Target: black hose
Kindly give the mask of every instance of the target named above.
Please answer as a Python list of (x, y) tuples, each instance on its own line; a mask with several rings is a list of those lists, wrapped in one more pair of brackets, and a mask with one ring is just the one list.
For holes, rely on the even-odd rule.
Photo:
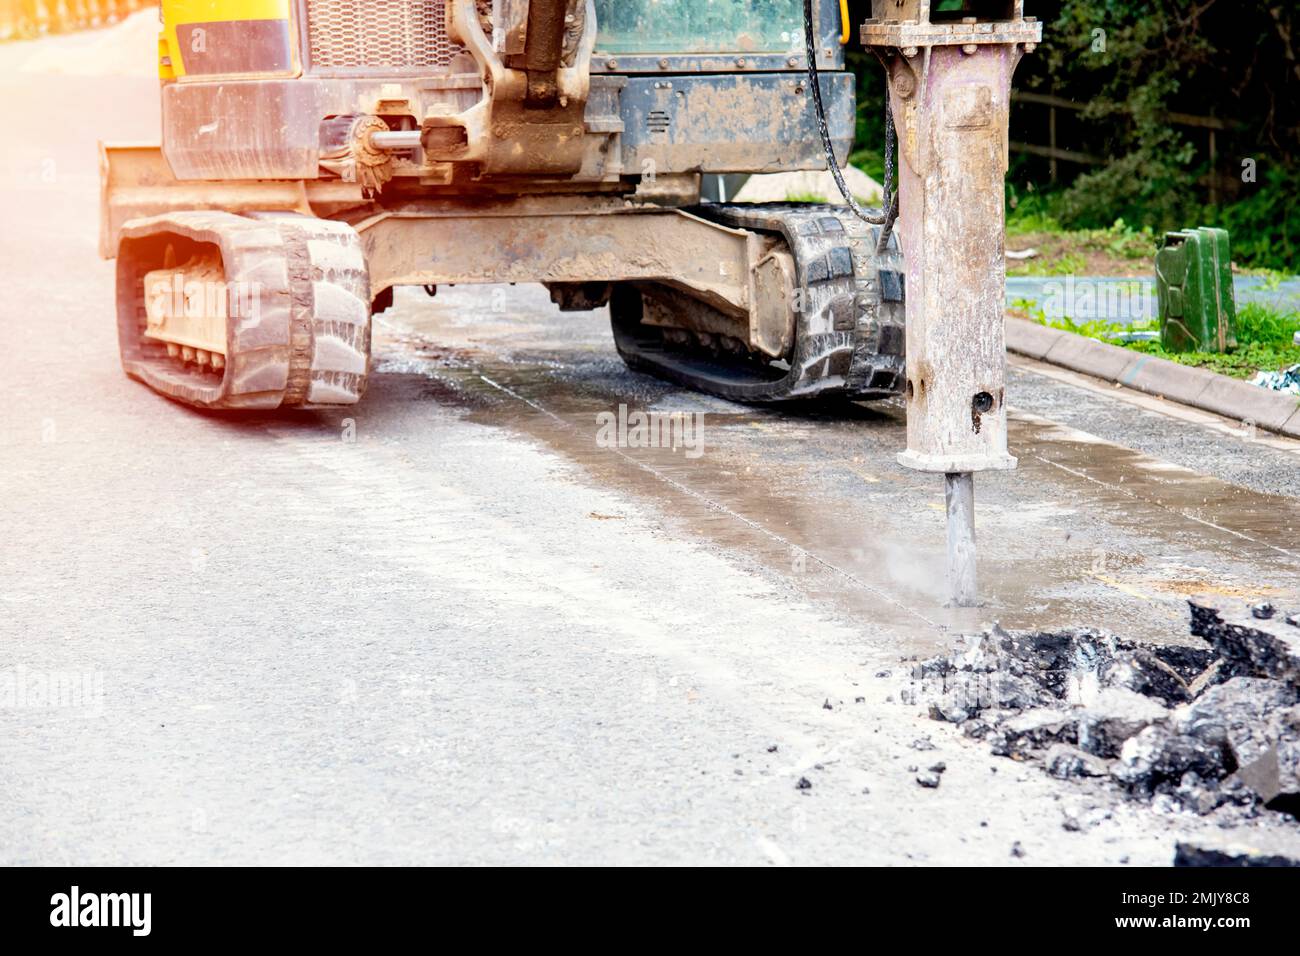
[(878, 251), (884, 251), (898, 213), (898, 201), (893, 189), (895, 134), (892, 112), (889, 107), (887, 86), (885, 102), (886, 124), (886, 150), (885, 155), (884, 210), (879, 214), (870, 213), (860, 206), (850, 192), (834, 152), (826, 119), (818, 69), (816, 64), (817, 44), (814, 32), (813, 0), (804, 0), (804, 20), (808, 77), (812, 95), (815, 114), (829, 169), (844, 200), (856, 216), (869, 224), (883, 226), (878, 243)]
[(889, 80), (887, 75), (884, 96), (884, 107), (886, 116), (884, 166), (884, 204), (887, 211), (887, 218), (880, 232), (876, 250), (878, 255), (883, 255), (888, 245), (889, 239), (899, 214), (899, 205), (896, 184), (895, 160), (896, 156), (896, 133), (890, 101)]

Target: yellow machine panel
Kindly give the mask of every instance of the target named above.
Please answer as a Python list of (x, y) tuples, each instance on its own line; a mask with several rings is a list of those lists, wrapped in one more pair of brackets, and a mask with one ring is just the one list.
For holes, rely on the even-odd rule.
[(296, 75), (300, 69), (290, 11), (291, 0), (162, 0), (160, 10), (162, 25), (159, 37), (159, 75), (162, 80), (179, 79), (188, 75), (231, 75), (276, 76)]

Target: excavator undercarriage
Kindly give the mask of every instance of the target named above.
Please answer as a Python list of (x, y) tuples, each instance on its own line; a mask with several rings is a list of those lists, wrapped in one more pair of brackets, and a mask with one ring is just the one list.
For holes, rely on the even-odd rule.
[[(363, 8), (340, 0), (260, 0), (238, 4), (249, 18), (205, 25), (185, 22), (195, 4), (164, 1), (161, 40), (163, 146), (103, 146), (102, 254), (117, 257), (123, 363), (128, 373), (176, 400), (212, 408), (351, 403), (364, 393), (371, 312), (391, 308), (393, 288), (466, 283), (542, 282), (563, 310), (609, 307), (617, 348), (630, 366), (731, 398), (760, 402), (831, 395), (879, 399), (902, 389), (903, 272), (896, 242), (876, 253), (878, 232), (839, 208), (792, 205), (749, 208), (702, 200), (702, 181), (725, 174), (817, 168), (826, 162), (808, 107), (806, 61), (797, 2), (738, 0), (706, 6), (730, 20), (679, 24), (672, 39), (644, 36), (662, 17), (656, 5), (585, 0), (381, 2)], [(840, 4), (818, 2), (819, 59), (835, 149), (847, 152), (853, 117), (852, 77), (842, 71)], [(194, 50), (242, 32), (250, 44), (237, 62)], [(329, 268), (313, 259), (329, 249)]]

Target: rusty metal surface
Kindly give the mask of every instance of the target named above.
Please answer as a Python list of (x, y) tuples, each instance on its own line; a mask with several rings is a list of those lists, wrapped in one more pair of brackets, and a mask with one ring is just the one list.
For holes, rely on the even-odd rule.
[(860, 41), (867, 47), (892, 47), (906, 51), (910, 55), (921, 48), (948, 45), (969, 46), (979, 44), (1023, 44), (1026, 51), (1032, 51), (1041, 38), (1042, 26), (1034, 17), (1024, 17), (1023, 0), (1007, 0), (977, 5), (970, 11), (934, 11), (932, 0), (873, 0), (871, 17), (860, 25)]
[(649, 205), (630, 207), (620, 200), (598, 200), (582, 197), (539, 197), (491, 203), (423, 203), (385, 211), (356, 225), (364, 243), (375, 293), (396, 285), (435, 285), (449, 283), (526, 282), (563, 283), (598, 281), (662, 281), (722, 310), (748, 316), (753, 299), (751, 269), (765, 249), (757, 235), (713, 223), (680, 210)]
[[(1037, 45), (1042, 26), (1022, 18), (1022, 0), (1002, 4), (999, 21), (946, 13), (933, 23), (929, 0), (905, 3), (910, 20), (874, 19), (862, 26), (862, 37), (886, 66), (890, 95), (888, 101), (899, 135), (899, 236), (907, 261), (907, 449), (897, 457), (906, 468), (945, 474), (948, 545), (947, 583), (950, 601), (959, 607), (976, 605), (973, 472), (1016, 467), (1017, 460), (1008, 453), (1005, 375), (1005, 262), (1004, 183), (1007, 166), (1011, 77), (1023, 53)], [(873, 3), (877, 19), (890, 15), (888, 4)]]
[(572, 4), (566, 0), (532, 0), (528, 5), (528, 27), (522, 66), (527, 76), (525, 104), (529, 109), (552, 109), (557, 105), (559, 97), (558, 72), (561, 63), (566, 32), (566, 15), (571, 10), (576, 16), (578, 4)]
[(901, 460), (915, 469), (946, 473), (1015, 467), (1006, 450), (1005, 359), (1003, 314), (1005, 289), (1003, 182), (1006, 167), (1010, 80), (1021, 53), (1018, 45), (979, 45), (967, 53), (962, 47), (942, 46), (890, 60), (891, 99), (900, 140), (900, 237), (908, 265), (907, 330), (908, 384), (908, 449)]
[(100, 143), (101, 201), (99, 249), (101, 256), (109, 258), (116, 254), (119, 233), (127, 221), (187, 210), (221, 210), (237, 213), (280, 210), (298, 212), (309, 215), (342, 209), (364, 203), (360, 185), (335, 180), (288, 181), (266, 180), (210, 182), (178, 181), (172, 174), (158, 145)]
[[(702, 169), (718, 172), (765, 172), (795, 168), (825, 168), (816, 122), (810, 109), (807, 78), (801, 74), (771, 73), (745, 76), (683, 76), (659, 79), (630, 78), (620, 98), (627, 131), (622, 140), (624, 162), (630, 172), (641, 173), (648, 165), (660, 173), (679, 170)], [(828, 122), (837, 155), (847, 157), (854, 133), (855, 95), (853, 77), (848, 73), (822, 74), (821, 87), (828, 109)]]
[[(492, 38), (485, 34), (476, 4), (467, 0), (449, 0), (450, 37), (465, 46), (483, 74), (488, 94), (479, 103), (460, 114), (425, 116), (424, 128), (455, 127), (465, 129), (464, 145), (450, 148), (427, 141), (425, 148), (432, 159), (476, 163), (487, 176), (513, 174), (574, 176), (584, 165), (584, 110), (591, 86), (589, 64), (595, 33), (595, 20), (590, 0), (566, 0), (565, 10), (572, 14), (582, 3), (584, 31), (571, 67), (560, 65), (554, 72), (553, 89), (547, 84), (542, 103), (530, 99), (528, 72), (510, 68), (494, 48)], [(543, 52), (551, 38), (548, 34), (536, 48), (541, 59), (548, 59)], [(529, 57), (527, 40), (524, 57)]]
[(904, 48), (949, 45), (1021, 43), (1036, 44), (1041, 38), (1042, 25), (1031, 20), (1022, 20), (1003, 23), (984, 22), (964, 23), (864, 23), (859, 36), (864, 45), (889, 45)]

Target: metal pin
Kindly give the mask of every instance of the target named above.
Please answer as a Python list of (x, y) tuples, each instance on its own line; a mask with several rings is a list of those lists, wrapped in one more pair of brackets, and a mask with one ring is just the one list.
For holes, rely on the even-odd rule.
[(974, 485), (972, 473), (947, 473), (945, 477), (945, 490), (947, 525), (947, 578), (951, 605), (959, 607), (978, 607), (974, 518)]

